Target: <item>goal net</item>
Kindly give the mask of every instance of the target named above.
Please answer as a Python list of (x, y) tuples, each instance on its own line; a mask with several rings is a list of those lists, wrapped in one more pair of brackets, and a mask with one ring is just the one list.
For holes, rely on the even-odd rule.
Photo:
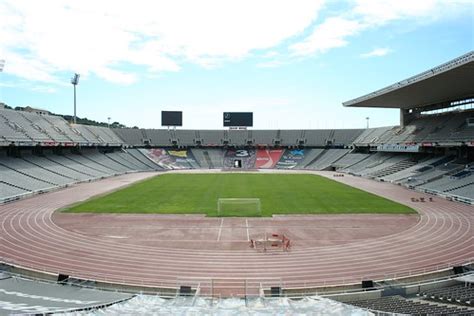
[(259, 198), (219, 198), (217, 202), (217, 216), (222, 217), (261, 217), (261, 203)]

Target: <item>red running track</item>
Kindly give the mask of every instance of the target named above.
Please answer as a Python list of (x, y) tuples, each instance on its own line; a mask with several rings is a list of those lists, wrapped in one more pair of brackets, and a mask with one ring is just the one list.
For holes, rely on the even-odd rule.
[[(469, 261), (474, 257), (474, 207), (437, 198), (433, 202), (413, 203), (409, 198), (423, 195), (395, 185), (349, 176), (334, 179), (413, 207), (419, 212), (419, 221), (408, 229), (391, 235), (326, 246), (296, 246), (289, 252), (260, 253), (246, 249), (237, 250), (177, 248), (122, 243), (118, 240), (82, 234), (59, 227), (53, 220), (53, 213), (58, 208), (154, 175), (153, 173), (140, 173), (120, 176), (90, 183), (79, 184), (66, 189), (41, 195), (0, 206), (0, 259), (8, 263), (37, 270), (66, 274), (77, 277), (126, 284), (165, 287), (176, 287), (179, 282), (210, 278), (228, 280), (259, 280), (263, 282), (280, 282), (285, 287), (308, 287), (356, 283), (365, 278), (374, 280), (417, 273), (428, 272)], [(333, 173), (317, 173), (331, 178)], [(229, 293), (227, 288), (222, 294)]]

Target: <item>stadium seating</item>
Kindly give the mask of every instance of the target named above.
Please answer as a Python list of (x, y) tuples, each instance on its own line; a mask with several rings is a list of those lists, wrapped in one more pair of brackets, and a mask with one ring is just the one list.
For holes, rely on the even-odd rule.
[(197, 136), (195, 130), (176, 130), (174, 133), (178, 144), (185, 146), (192, 146), (196, 145), (196, 144), (195, 140), (199, 138)]
[(216, 168), (219, 169), (223, 167), (223, 153), (222, 149), (206, 148), (208, 149), (194, 148), (191, 151), (194, 157), (200, 166), (201, 168), (208, 169), (212, 169)]
[(406, 299), (400, 296), (389, 296), (380, 298), (352, 301), (346, 303), (356, 306), (376, 311), (380, 311), (392, 313), (396, 313), (412, 315), (465, 315), (469, 315), (472, 313), (466, 308), (458, 307), (428, 303), (428, 302)]
[(8, 110), (4, 110), (0, 110), (0, 115), (5, 119), (4, 124), (9, 125), (13, 129), (22, 133), (31, 141), (40, 142), (52, 142), (54, 141), (51, 136), (47, 135), (44, 129), (27, 119), (31, 116), (40, 116), (36, 114), (26, 115), (19, 111)]
[(13, 170), (15, 170), (34, 178), (41, 179), (58, 186), (74, 183), (74, 179), (65, 176), (58, 173), (55, 173), (31, 163), (26, 160), (19, 158), (5, 157), (0, 160), (0, 165), (2, 165)]
[(334, 135), (334, 130), (304, 130), (303, 133), (303, 137), (305, 141), (305, 145), (308, 146), (324, 146), (326, 145), (328, 140), (331, 140), (333, 135)]
[(159, 170), (161, 168), (141, 154), (135, 149), (128, 149), (132, 152), (124, 151), (117, 151), (104, 154), (95, 150), (83, 149), (81, 154), (66, 153), (62, 155), (47, 153), (41, 156), (24, 153), (21, 158), (15, 158), (4, 155), (0, 157), (0, 203), (31, 193), (40, 193), (66, 186), (79, 182), (93, 180), (129, 172)]
[(281, 130), (280, 133), (280, 144), (283, 146), (294, 146), (299, 144), (299, 140), (304, 142), (303, 130)]
[(297, 167), (300, 168), (306, 168), (306, 166), (307, 166), (319, 157), (324, 151), (324, 149), (320, 148), (315, 148), (313, 149), (305, 149), (304, 154), (305, 155), (303, 160), (299, 163)]
[(146, 140), (144, 134), (143, 135), (143, 130), (139, 129), (120, 128), (116, 128), (112, 131), (116, 134), (122, 139), (125, 144), (133, 146), (140, 146), (144, 145), (144, 140)]
[(270, 145), (270, 146), (274, 145), (274, 142), (277, 138), (278, 131), (274, 130), (254, 130), (256, 131), (252, 131), (252, 139), (254, 144), (265, 145)]
[(150, 145), (157, 146), (172, 146), (172, 143), (171, 136), (168, 130), (148, 129), (143, 130), (143, 131), (146, 137), (145, 138), (150, 141)]
[(328, 149), (317, 159), (310, 164), (306, 166), (307, 169), (320, 170), (324, 170), (328, 168), (334, 163), (341, 158), (351, 150), (347, 149)]
[(21, 196), (23, 196), (31, 192), (31, 191), (17, 187), (14, 186), (3, 181), (0, 181), (0, 202), (3, 201), (8, 201), (13, 200)]
[(127, 300), (134, 296), (131, 294), (121, 293), (113, 291), (104, 291), (76, 286), (35, 281), (15, 276), (9, 276), (0, 272), (0, 288), (2, 291), (0, 297), (0, 315), (26, 314), (31, 315), (43, 315), (50, 314), (91, 310)]
[(467, 124), (467, 118), (474, 117), (474, 111), (465, 111), (461, 112), (452, 112), (435, 115), (424, 116), (413, 120), (404, 127), (386, 127), (367, 129), (353, 142), (358, 145), (369, 144), (388, 144), (411, 143), (434, 142), (443, 143), (468, 142), (474, 140), (474, 127)]
[(371, 154), (359, 153), (348, 153), (348, 154), (344, 156), (341, 159), (331, 164), (337, 169), (347, 168), (369, 157), (370, 155)]
[(224, 136), (224, 130), (201, 130), (198, 132), (202, 145), (211, 146), (219, 146), (223, 144)]
[(463, 284), (447, 287), (434, 289), (430, 290), (420, 293), (420, 297), (428, 300), (446, 302), (446, 303), (464, 305), (470, 306), (474, 306), (474, 287), (470, 284), (467, 285)]
[(161, 167), (157, 165), (152, 162), (141, 152), (137, 149), (131, 148), (129, 148), (125, 151), (128, 153), (143, 164), (147, 166), (151, 170), (158, 170), (162, 169)]
[(228, 142), (230, 145), (239, 146), (246, 146), (248, 141), (252, 139), (249, 136), (249, 131), (245, 130), (231, 130), (227, 131), (227, 138)]

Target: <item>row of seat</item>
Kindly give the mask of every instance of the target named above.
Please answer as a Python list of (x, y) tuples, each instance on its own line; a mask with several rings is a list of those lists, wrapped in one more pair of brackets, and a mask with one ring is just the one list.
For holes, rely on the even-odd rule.
[(266, 145), (297, 146), (301, 145), (312, 146), (326, 146), (327, 144), (350, 145), (363, 130), (359, 129), (329, 130), (178, 130), (156, 129), (137, 129), (121, 128), (112, 130), (121, 137), (124, 143), (135, 146), (151, 145), (152, 146), (194, 146), (198, 145), (209, 146), (221, 146), (226, 144), (236, 146), (259, 145)]
[(466, 307), (459, 307), (443, 305), (437, 305), (422, 301), (417, 301), (404, 298), (400, 296), (388, 296), (379, 298), (358, 300), (346, 302), (347, 304), (371, 310), (392, 313), (398, 313), (410, 315), (460, 315), (458, 316), (467, 315), (472, 315), (472, 310)]
[(474, 306), (474, 287), (470, 284), (466, 285), (464, 284), (460, 284), (454, 286), (437, 289), (428, 290), (419, 294), (425, 299), (437, 301), (441, 301), (450, 303), (455, 304), (459, 304), (471, 306)]
[(89, 126), (78, 124), (70, 124), (60, 116), (50, 115), (43, 115), (22, 111), (18, 111), (7, 109), (0, 109), (0, 144), (8, 144), (12, 142), (16, 143), (33, 145), (36, 144), (45, 144), (50, 145), (54, 143), (62, 144), (101, 145), (111, 145), (116, 146), (123, 145), (123, 141), (109, 128), (97, 126)]
[(403, 127), (397, 126), (374, 128), (368, 129), (362, 132), (353, 143), (360, 145), (417, 143), (430, 142), (447, 143), (466, 142), (470, 142), (474, 141), (474, 127), (468, 123), (468, 119), (474, 117), (474, 111), (454, 112), (427, 116), (415, 119)]
[(24, 155), (20, 158), (9, 157), (5, 155), (0, 158), (0, 173), (1, 177), (0, 186), (0, 201), (8, 201), (29, 194), (46, 192), (61, 187), (67, 186), (74, 183), (93, 180), (130, 172), (160, 170), (161, 167), (149, 160), (138, 149), (130, 149), (127, 151), (118, 151), (107, 153), (102, 153), (95, 150), (85, 150), (80, 154), (69, 153), (62, 155), (58, 155), (51, 153), (41, 156), (29, 154)]

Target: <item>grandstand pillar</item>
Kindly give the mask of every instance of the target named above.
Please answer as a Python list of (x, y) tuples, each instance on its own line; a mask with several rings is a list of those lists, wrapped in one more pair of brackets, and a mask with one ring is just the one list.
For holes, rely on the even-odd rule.
[(403, 127), (405, 126), (405, 111), (404, 109), (400, 109), (400, 126)]
[(408, 124), (409, 120), (409, 118), (413, 115), (408, 111), (410, 110), (404, 109), (400, 109), (400, 127), (403, 127)]

